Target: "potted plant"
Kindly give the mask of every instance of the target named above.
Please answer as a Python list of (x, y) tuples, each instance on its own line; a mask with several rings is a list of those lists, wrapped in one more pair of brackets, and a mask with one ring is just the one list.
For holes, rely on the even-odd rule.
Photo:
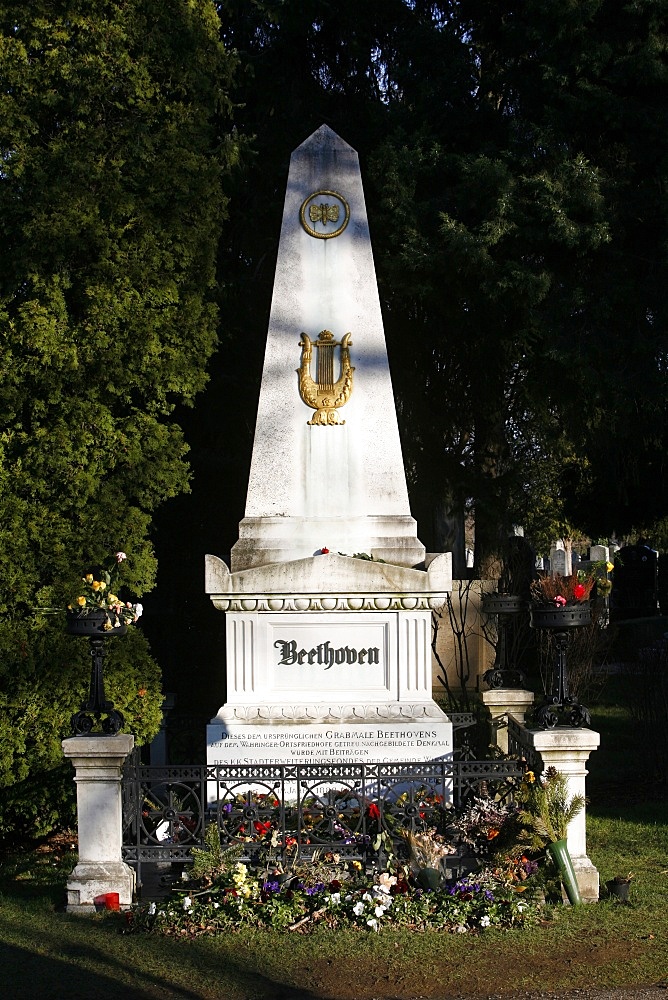
[(67, 629), (71, 634), (93, 636), (93, 635), (116, 636), (124, 634), (128, 625), (136, 622), (142, 613), (142, 605), (122, 601), (118, 596), (120, 567), (127, 557), (123, 551), (117, 551), (105, 567), (95, 573), (89, 572), (80, 579), (82, 584), (77, 595), (67, 607)]
[(567, 777), (551, 766), (540, 779), (528, 771), (523, 784), (525, 801), (522, 819), (535, 833), (543, 843), (556, 866), (571, 904), (575, 905), (582, 902), (567, 843), (568, 824), (581, 812), (586, 803), (584, 796), (578, 795), (569, 798)]
[(624, 901), (628, 901), (630, 886), (633, 877), (633, 873), (629, 873), (625, 876), (616, 876), (612, 879), (606, 882), (606, 887), (610, 895), (614, 896)]
[(443, 837), (433, 828), (428, 830), (417, 832), (406, 829), (402, 830), (401, 835), (408, 846), (411, 868), (419, 886), (424, 889), (436, 889), (440, 887), (442, 877), (441, 864), (444, 858), (457, 852), (456, 847), (447, 843)]
[[(142, 612), (141, 604), (124, 603), (117, 594), (119, 569), (127, 557), (123, 551), (117, 551), (108, 565), (95, 574), (91, 572), (82, 577), (82, 586), (77, 595), (67, 608), (67, 630), (70, 634), (89, 638), (92, 659), (89, 698), (72, 717), (72, 728), (76, 736), (86, 736), (92, 733), (96, 722), (101, 724), (103, 733), (117, 736), (124, 724), (124, 717), (105, 696), (103, 671), (104, 649), (104, 638), (124, 635), (129, 624), (136, 622)], [(102, 714), (107, 716), (101, 721)]]
[(545, 628), (562, 629), (588, 624), (591, 619), (589, 599), (595, 582), (594, 576), (581, 572), (565, 577), (558, 574), (553, 575), (542, 573), (531, 584), (531, 625), (535, 628)]

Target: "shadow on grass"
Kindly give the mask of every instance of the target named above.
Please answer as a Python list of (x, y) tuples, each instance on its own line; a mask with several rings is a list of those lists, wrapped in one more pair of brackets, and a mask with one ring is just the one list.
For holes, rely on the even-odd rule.
[[(226, 948), (213, 948), (203, 940), (196, 941), (148, 936), (122, 935), (120, 922), (92, 924), (89, 918), (72, 918), (46, 911), (28, 914), (11, 913), (4, 906), (0, 919), (0, 995), (17, 1000), (67, 1000), (71, 997), (112, 1000), (219, 1000), (313, 1000), (313, 993), (278, 983), (256, 971), (242, 956), (233, 957)], [(28, 939), (23, 946), (16, 943), (17, 937)]]

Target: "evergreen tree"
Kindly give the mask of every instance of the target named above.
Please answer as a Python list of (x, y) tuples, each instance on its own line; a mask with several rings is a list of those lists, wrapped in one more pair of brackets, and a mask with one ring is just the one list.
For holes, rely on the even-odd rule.
[[(544, 484), (549, 477), (556, 491), (550, 520), (566, 515), (596, 535), (622, 528), (665, 509), (666, 494), (642, 497), (638, 486), (663, 479), (666, 428), (665, 325), (666, 237), (665, 164), (666, 60), (665, 4), (628, 4), (602, 1), (558, 6), (544, 1), (479, 5), (464, 1), (440, 6), (441, 20), (432, 22), (437, 35), (454, 20), (469, 49), (473, 87), (459, 98), (468, 114), (434, 113), (411, 97), (397, 110), (376, 163), (391, 239), (383, 259), (391, 341), (406, 343), (403, 367), (412, 373), (416, 391), (404, 390), (403, 418), (411, 423), (416, 480), (475, 506), (477, 569), (484, 575), (498, 575), (501, 539), (512, 523), (535, 517), (545, 503)], [(438, 74), (431, 75), (432, 107), (448, 110), (452, 95), (450, 80), (437, 94)]]
[[(63, 621), (40, 616), (35, 609), (61, 607), (74, 596), (78, 578), (120, 548), (128, 553), (126, 583), (136, 596), (153, 587), (156, 567), (150, 532), (152, 513), (161, 502), (189, 488), (184, 435), (171, 416), (176, 402), (191, 404), (206, 382), (206, 365), (216, 342), (215, 255), (225, 209), (220, 176), (235, 158), (235, 142), (217, 130), (231, 110), (227, 96), (235, 63), (221, 44), (216, 9), (210, 0), (122, 0), (37, 2), (5, 2), (0, 19), (0, 365), (0, 669), (2, 676), (0, 784), (45, 780), (44, 771), (60, 759), (59, 743), (87, 685), (89, 656), (78, 640), (61, 637)], [(109, 692), (142, 740), (156, 732), (161, 700), (159, 673), (141, 633), (113, 644)]]

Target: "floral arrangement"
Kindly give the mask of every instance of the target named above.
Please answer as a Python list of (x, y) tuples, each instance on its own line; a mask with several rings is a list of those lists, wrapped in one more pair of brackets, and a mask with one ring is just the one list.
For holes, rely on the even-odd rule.
[[(127, 915), (129, 931), (148, 931), (190, 937), (227, 933), (243, 927), (270, 928), (305, 934), (317, 927), (336, 929), (349, 928), (377, 932), (386, 927), (479, 934), (488, 928), (522, 927), (537, 921), (546, 870), (520, 850), (510, 851), (501, 833), (519, 814), (518, 807), (501, 805), (490, 797), (474, 800), (458, 822), (448, 810), (447, 830), (440, 834), (434, 825), (416, 829), (397, 828), (407, 848), (408, 860), (372, 845), (373, 831), (355, 837), (341, 814), (334, 821), (341, 826), (342, 853), (315, 848), (307, 835), (318, 832), (307, 823), (298, 835), (301, 849), (292, 835), (282, 834), (273, 814), (274, 794), (251, 792), (223, 804), (218, 821), (207, 825), (203, 848), (193, 848), (193, 867), (168, 900), (136, 905)], [(425, 867), (442, 867), (442, 860), (456, 851), (460, 839), (474, 846), (471, 864), (478, 870), (473, 874), (447, 880), (445, 869), (433, 884), (421, 879)], [(252, 802), (257, 808), (257, 820), (237, 825), (235, 813)], [(358, 808), (374, 822), (378, 806), (376, 802), (358, 801)], [(506, 846), (494, 856), (487, 846), (503, 841)], [(475, 849), (483, 841), (485, 849)]]
[(401, 834), (408, 848), (412, 869), (416, 871), (425, 867), (439, 868), (443, 858), (457, 853), (457, 847), (447, 842), (442, 834), (438, 834), (435, 827), (422, 831), (416, 832), (406, 829), (401, 830)]
[(82, 586), (79, 593), (67, 607), (68, 614), (78, 617), (85, 617), (92, 613), (104, 611), (108, 619), (102, 628), (107, 631), (118, 627), (136, 622), (143, 612), (142, 605), (122, 601), (117, 594), (119, 587), (120, 565), (127, 559), (127, 554), (119, 550), (102, 570), (96, 575), (90, 572), (82, 577)]
[(211, 886), (202, 891), (192, 888), (175, 893), (172, 899), (137, 906), (126, 915), (129, 931), (152, 931), (181, 937), (229, 933), (243, 926), (270, 927), (306, 934), (318, 925), (332, 929), (353, 928), (377, 932), (386, 927), (408, 927), (415, 930), (437, 929), (454, 933), (480, 933), (488, 928), (511, 928), (534, 923), (538, 915), (537, 906), (510, 885), (502, 883), (491, 870), (461, 879), (437, 890), (421, 889), (404, 868), (366, 874), (353, 864), (333, 878), (305, 879), (298, 875), (283, 883), (278, 877), (258, 875), (246, 863), (238, 861)]
[(576, 606), (588, 601), (595, 582), (595, 577), (581, 571), (576, 574), (566, 577), (559, 575), (541, 574), (531, 584), (531, 599), (534, 606), (543, 607), (557, 607)]
[(553, 767), (549, 767), (541, 778), (536, 778), (532, 771), (527, 770), (521, 791), (523, 806), (520, 815), (527, 828), (533, 831), (543, 845), (548, 845), (566, 839), (569, 824), (580, 812), (587, 803), (583, 795), (577, 795), (569, 798), (567, 777)]
[(464, 844), (471, 848), (474, 853), (485, 856), (496, 850), (499, 844), (506, 842), (507, 837), (502, 837), (502, 832), (510, 827), (517, 811), (514, 806), (500, 803), (490, 797), (474, 797), (454, 825)]
[(613, 583), (610, 577), (614, 570), (613, 562), (603, 560), (590, 563), (590, 569), (595, 575), (596, 590), (599, 596), (605, 597), (609, 596), (612, 590)]

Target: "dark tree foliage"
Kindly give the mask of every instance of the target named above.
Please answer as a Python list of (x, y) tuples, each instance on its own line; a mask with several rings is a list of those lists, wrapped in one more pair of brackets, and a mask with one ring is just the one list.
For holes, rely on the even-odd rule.
[[(171, 415), (177, 401), (191, 403), (206, 383), (206, 364), (216, 342), (215, 255), (224, 212), (221, 176), (235, 155), (235, 145), (213, 126), (229, 112), (228, 92), (234, 63), (220, 43), (216, 8), (207, 0), (121, 0), (37, 2), (4, 4), (0, 18), (0, 653), (0, 785), (37, 780), (60, 758), (60, 741), (87, 685), (89, 656), (84, 643), (63, 636), (63, 617), (35, 614), (41, 608), (63, 608), (75, 595), (78, 578), (120, 548), (128, 553), (126, 580), (131, 596), (152, 588), (156, 569), (150, 532), (152, 515), (159, 503), (188, 489), (185, 437)], [(108, 691), (142, 741), (157, 731), (160, 714), (160, 675), (140, 632), (113, 644)], [(51, 821), (49, 810), (34, 799), (44, 829)]]
[[(289, 152), (324, 120), (360, 151), (412, 501), (426, 544), (440, 547), (431, 512), (444, 507), (475, 509), (478, 571), (498, 574), (501, 545), (513, 523), (524, 523), (538, 543), (572, 525), (597, 535), (655, 519), (666, 506), (661, 489), (645, 496), (650, 481), (664, 481), (665, 391), (665, 309), (660, 292), (665, 283), (665, 2), (632, 4), (599, 0), (583, 4), (445, 2), (287, 3), (221, 4), (223, 35), (239, 52), (243, 68), (237, 93), (239, 129), (253, 137), (253, 153), (233, 195), (230, 234), (220, 257), (230, 359), (243, 336), (243, 387), (228, 386), (244, 408), (243, 471), (250, 442), (259, 372)], [(238, 515), (243, 513), (243, 484), (234, 494)]]

